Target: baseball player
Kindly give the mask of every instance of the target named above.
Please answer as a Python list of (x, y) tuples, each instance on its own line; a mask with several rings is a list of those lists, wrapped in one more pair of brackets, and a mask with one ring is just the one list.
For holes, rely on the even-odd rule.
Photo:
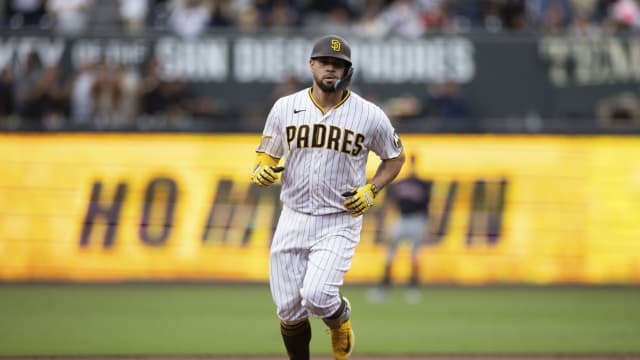
[[(376, 195), (398, 175), (405, 160), (402, 145), (388, 118), (379, 107), (354, 93), (348, 88), (353, 72), (350, 46), (342, 37), (331, 35), (317, 39), (310, 54), (309, 67), (314, 79), (311, 87), (277, 100), (268, 115), (261, 140), (257, 148), (257, 160), (250, 180), (261, 186), (270, 186), (281, 176), (283, 207), (270, 249), (270, 288), (280, 322), (281, 333), (290, 359), (309, 359), (309, 345), (311, 337), (310, 316), (320, 317), (330, 329), (333, 355), (337, 359), (348, 359), (353, 349), (354, 335), (350, 321), (351, 307), (347, 299), (341, 296), (340, 288), (360, 238), (363, 214), (374, 205)], [(382, 159), (375, 175), (367, 182), (365, 170), (369, 151), (376, 153)], [(277, 166), (284, 157), (283, 165)]]
[(416, 171), (416, 155), (412, 153), (409, 157), (410, 172), (407, 177), (394, 183), (388, 190), (388, 197), (390, 202), (395, 204), (400, 212), (400, 216), (390, 232), (383, 277), (379, 286), (370, 295), (370, 299), (375, 302), (384, 301), (391, 283), (391, 271), (398, 247), (403, 240), (411, 243), (411, 274), (406, 295), (408, 303), (416, 303), (419, 299), (418, 287), (419, 283), (419, 265), (418, 258), (419, 250), (424, 241), (428, 228), (428, 215), (432, 186), (432, 181), (419, 178)]

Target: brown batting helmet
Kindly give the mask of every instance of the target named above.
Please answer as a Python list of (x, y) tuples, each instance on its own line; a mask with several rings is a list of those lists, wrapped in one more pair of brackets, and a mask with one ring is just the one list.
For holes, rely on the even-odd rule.
[(351, 50), (349, 44), (342, 37), (335, 35), (328, 35), (317, 40), (314, 45), (310, 58), (329, 57), (340, 59), (346, 61), (350, 67), (352, 63), (351, 58)]

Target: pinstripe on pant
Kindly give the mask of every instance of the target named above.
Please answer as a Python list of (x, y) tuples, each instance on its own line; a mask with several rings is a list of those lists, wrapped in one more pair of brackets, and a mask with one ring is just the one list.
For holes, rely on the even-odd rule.
[(278, 317), (285, 323), (294, 324), (307, 318), (311, 315), (322, 318), (332, 315), (341, 304), (339, 289), (343, 282), (344, 275), (350, 268), (352, 256), (359, 241), (363, 217), (353, 218), (346, 212), (324, 215), (309, 215), (295, 211), (285, 206), (283, 210), (272, 242), (270, 256), (270, 283), (272, 296), (277, 308)]

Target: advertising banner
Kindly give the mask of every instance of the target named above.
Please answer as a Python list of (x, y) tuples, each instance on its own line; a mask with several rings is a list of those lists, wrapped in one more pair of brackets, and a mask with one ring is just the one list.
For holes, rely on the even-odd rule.
[[(259, 135), (80, 134), (0, 135), (0, 281), (61, 280), (65, 281), (182, 280), (233, 281), (266, 281), (268, 277), (268, 255), (271, 238), (281, 207), (278, 185), (264, 190), (248, 182)], [(415, 134), (402, 136), (407, 153), (417, 154), (418, 176), (434, 181), (428, 231), (420, 252), (421, 282), (474, 284), (493, 283), (640, 283), (640, 161), (640, 139), (631, 137), (449, 136)], [(382, 274), (387, 234), (398, 214), (394, 208), (383, 206), (385, 191), (374, 209), (365, 215), (362, 237), (346, 279), (348, 283), (376, 282)], [(405, 281), (409, 271), (409, 247), (402, 245), (394, 273), (397, 281)], [(370, 177), (374, 173), (379, 160), (371, 154), (368, 170)]]

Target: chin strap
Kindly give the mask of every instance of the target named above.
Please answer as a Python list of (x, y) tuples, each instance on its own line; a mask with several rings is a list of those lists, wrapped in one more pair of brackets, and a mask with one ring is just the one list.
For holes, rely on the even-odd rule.
[(343, 78), (335, 82), (334, 87), (337, 90), (345, 90), (349, 85), (351, 81), (354, 72), (354, 68), (350, 65), (343, 77)]

